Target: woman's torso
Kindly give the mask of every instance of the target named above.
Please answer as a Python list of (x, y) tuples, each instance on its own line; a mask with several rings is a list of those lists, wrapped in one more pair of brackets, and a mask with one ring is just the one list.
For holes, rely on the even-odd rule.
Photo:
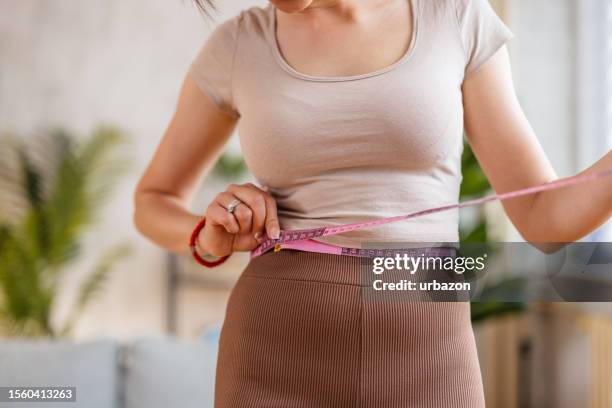
[[(279, 50), (275, 31), (276, 15), (273, 6), (249, 9), (223, 25), (234, 44), (228, 94), (233, 109), (240, 116), (239, 131), (242, 150), (246, 163), (257, 180), (269, 188), (277, 201), (282, 229), (302, 229), (372, 220), (457, 202), (461, 178), (461, 156), (463, 148), (463, 111), (461, 87), (468, 63), (478, 64), (499, 45), (495, 43), (470, 44), (482, 30), (478, 25), (490, 24), (484, 0), (409, 0), (412, 7), (413, 26), (411, 43), (402, 58), (388, 66), (367, 74), (339, 77), (322, 77), (301, 73), (287, 63)], [(369, 242), (456, 242), (458, 238), (458, 211), (447, 211), (404, 222), (318, 239), (324, 242), (350, 247), (360, 247)], [(505, 40), (508, 35), (500, 22), (494, 21), (497, 38)]]

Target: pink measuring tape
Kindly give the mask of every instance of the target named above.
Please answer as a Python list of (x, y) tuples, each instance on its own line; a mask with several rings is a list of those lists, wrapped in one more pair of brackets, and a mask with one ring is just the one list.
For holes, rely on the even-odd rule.
[(435, 213), (482, 204), (494, 201), (502, 201), (550, 190), (558, 189), (607, 177), (612, 176), (612, 169), (588, 175), (577, 176), (561, 179), (545, 184), (500, 194), (496, 194), (462, 202), (428, 209), (404, 215), (395, 216), (382, 219), (359, 223), (355, 223), (336, 226), (297, 230), (282, 230), (278, 239), (268, 238), (251, 252), (251, 258), (255, 258), (272, 249), (278, 250), (283, 249), (295, 249), (304, 251), (354, 256), (369, 256), (370, 249), (347, 248), (318, 242), (313, 238), (331, 236), (343, 233), (377, 226), (411, 219)]

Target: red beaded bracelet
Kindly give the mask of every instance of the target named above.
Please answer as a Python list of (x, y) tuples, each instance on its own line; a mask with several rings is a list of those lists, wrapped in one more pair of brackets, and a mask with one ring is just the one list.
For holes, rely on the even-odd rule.
[(196, 241), (199, 234), (205, 225), (205, 219), (202, 219), (197, 225), (193, 231), (190, 238), (189, 245), (192, 255), (197, 262), (202, 265), (210, 268), (215, 267), (223, 263), (228, 259), (230, 255), (222, 257), (217, 260), (213, 261), (208, 261), (202, 258), (197, 251)]

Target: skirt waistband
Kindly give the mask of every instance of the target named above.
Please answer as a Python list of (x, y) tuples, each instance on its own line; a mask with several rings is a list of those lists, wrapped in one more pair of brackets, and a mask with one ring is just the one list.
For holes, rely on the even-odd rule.
[(256, 258), (252, 258), (241, 276), (248, 278), (262, 278), (284, 280), (291, 280), (362, 286), (368, 286), (372, 273), (372, 258), (379, 257), (392, 257), (398, 255), (440, 257), (455, 257), (458, 249), (451, 247), (432, 247), (430, 248), (359, 250), (361, 255), (349, 256), (336, 255), (316, 252), (310, 252), (291, 249), (286, 249), (276, 252), (267, 252)]

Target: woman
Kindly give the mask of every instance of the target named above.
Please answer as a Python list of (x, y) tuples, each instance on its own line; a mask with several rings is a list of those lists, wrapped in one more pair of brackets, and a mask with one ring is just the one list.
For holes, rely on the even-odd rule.
[[(221, 24), (208, 39), (185, 78), (176, 112), (136, 191), (135, 223), (141, 232), (159, 245), (175, 252), (186, 252), (192, 230), (199, 255), (224, 258), (233, 252), (253, 250), (267, 236), (276, 238), (282, 230), (310, 228), (383, 218), (458, 201), (463, 128), (495, 191), (504, 192), (549, 182), (557, 177), (521, 109), (514, 92), (506, 43), (512, 35), (484, 0), (271, 0), (267, 8), (252, 8)], [(230, 296), (220, 344), (215, 397), (216, 406), (309, 407), (483, 407), (484, 397), (467, 302), (362, 302), (358, 258), (287, 249), (252, 259)], [(607, 179), (506, 201), (503, 208), (525, 239), (534, 242), (572, 242), (584, 236), (610, 218), (612, 210), (612, 182)], [(369, 242), (458, 242), (458, 211), (448, 211), (404, 222), (317, 239), (321, 244), (354, 248)], [(215, 161), (237, 123), (245, 161), (260, 184), (231, 185), (211, 202), (203, 215), (187, 211), (192, 193)], [(589, 175), (612, 167), (611, 152), (583, 173)]]

